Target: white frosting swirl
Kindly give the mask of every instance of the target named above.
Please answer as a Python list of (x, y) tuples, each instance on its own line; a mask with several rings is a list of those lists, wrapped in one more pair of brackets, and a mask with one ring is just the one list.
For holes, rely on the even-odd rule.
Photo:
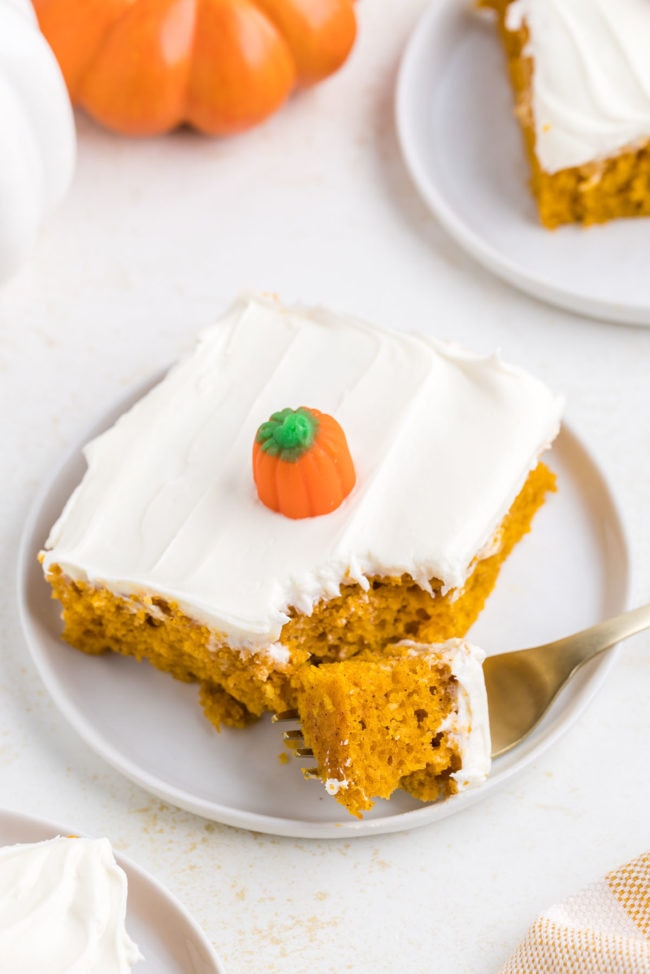
[(543, 170), (550, 173), (609, 157), (628, 147), (634, 147), (650, 139), (650, 58), (648, 54), (648, 39), (650, 35), (650, 3), (646, 0), (517, 0), (507, 8), (506, 27), (516, 31), (524, 22), (529, 28), (528, 52), (534, 62), (532, 93), (536, 135), (536, 153)]
[(127, 882), (125, 874), (116, 863), (108, 840), (58, 837), (44, 842), (0, 847), (0, 971), (15, 974), (129, 974), (141, 954), (126, 932), (125, 925)]
[[(324, 312), (285, 308), (273, 301), (259, 298), (238, 303), (225, 318), (203, 334), (197, 348), (109, 430), (86, 447), (88, 471), (51, 532), (44, 558), (45, 572), (56, 563), (73, 578), (99, 580), (118, 594), (158, 593), (175, 601), (191, 616), (226, 634), (234, 646), (265, 649), (277, 641), (291, 605), (308, 614), (319, 599), (336, 595), (342, 582), (352, 579), (367, 588), (369, 575), (398, 576), (408, 572), (425, 590), (434, 576), (453, 589), (464, 583), (473, 559), (490, 545), (497, 528), (538, 457), (557, 433), (561, 403), (541, 382), (495, 358), (479, 358), (457, 348), (414, 335), (383, 331), (358, 321)], [(356, 468), (358, 484), (339, 509), (325, 516), (293, 520), (268, 510), (257, 498), (251, 471), (251, 451), (257, 427), (279, 408), (307, 405), (334, 415), (345, 430)]]

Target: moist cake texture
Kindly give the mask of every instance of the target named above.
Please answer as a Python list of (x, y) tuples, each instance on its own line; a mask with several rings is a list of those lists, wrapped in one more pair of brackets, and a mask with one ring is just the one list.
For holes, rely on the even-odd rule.
[(482, 0), (482, 5), (497, 10), (516, 101), (516, 114), (522, 127), (532, 175), (531, 183), (538, 205), (541, 222), (549, 229), (572, 221), (587, 225), (620, 217), (642, 216), (650, 214), (650, 60), (647, 55), (647, 40), (650, 33), (650, 5), (644, 0), (563, 0)]
[(318, 770), (328, 792), (357, 817), (373, 806), (375, 798), (387, 799), (400, 787), (424, 801), (432, 801), (483, 782), (490, 769), (490, 742), (487, 700), (482, 669), (483, 651), (461, 640), (450, 640), (442, 645), (428, 646), (406, 642), (386, 648), (382, 653), (363, 652), (352, 659), (324, 666), (303, 667), (297, 675), (298, 701), (305, 747), (312, 749)]
[[(481, 357), (417, 334), (382, 330), (346, 316), (315, 309), (287, 308), (269, 297), (241, 299), (166, 377), (85, 449), (87, 472), (52, 529), (41, 556), (44, 572), (62, 606), (65, 640), (91, 655), (111, 650), (144, 660), (182, 680), (199, 681), (204, 710), (214, 725), (242, 726), (266, 712), (296, 707), (304, 669), (387, 652), (387, 647), (404, 640), (432, 644), (463, 636), (479, 614), (506, 557), (530, 527), (533, 516), (555, 485), (555, 476), (539, 458), (557, 433), (562, 402), (539, 381), (495, 356)], [(311, 407), (335, 417), (346, 435), (356, 472), (355, 488), (331, 514), (294, 520), (266, 507), (257, 496), (251, 470), (251, 449), (260, 423), (284, 407)]]

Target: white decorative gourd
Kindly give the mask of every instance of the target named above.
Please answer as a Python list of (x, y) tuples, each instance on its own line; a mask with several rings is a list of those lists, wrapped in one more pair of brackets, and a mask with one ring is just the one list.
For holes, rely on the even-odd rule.
[(73, 115), (64, 81), (54, 56), (40, 31), (29, 0), (0, 0), (0, 122), (3, 134), (0, 155), (0, 283), (13, 273), (29, 253), (45, 216), (62, 198), (72, 178), (76, 152), (76, 142)]

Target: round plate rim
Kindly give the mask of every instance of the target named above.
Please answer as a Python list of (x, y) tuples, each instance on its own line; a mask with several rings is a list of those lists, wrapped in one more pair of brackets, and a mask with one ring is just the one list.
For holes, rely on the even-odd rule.
[[(162, 377), (164, 369), (132, 388), (105, 409), (65, 453), (35, 496), (20, 539), (17, 563), (17, 589), (19, 614), (23, 632), (33, 662), (48, 692), (62, 715), (89, 747), (119, 773), (157, 797), (181, 809), (222, 824), (255, 832), (294, 838), (321, 839), (358, 837), (399, 832), (430, 824), (475, 804), (529, 765), (570, 728), (600, 688), (619, 651), (619, 646), (614, 646), (589, 665), (596, 668), (588, 684), (580, 690), (569, 714), (550, 728), (537, 728), (521, 746), (522, 756), (519, 762), (500, 769), (499, 777), (489, 777), (481, 786), (453, 795), (442, 802), (426, 804), (419, 808), (376, 819), (321, 821), (300, 820), (241, 810), (194, 796), (140, 767), (98, 734), (91, 723), (68, 701), (56, 678), (56, 670), (47, 658), (31, 620), (29, 608), (29, 580), (39, 546), (35, 542), (35, 530), (45, 504), (66, 468), (80, 453), (84, 444), (105, 427), (130, 404), (138, 399)], [(623, 569), (619, 576), (621, 612), (627, 605), (629, 593), (630, 551), (623, 520), (612, 489), (601, 468), (585, 445), (568, 424), (562, 423), (562, 431), (574, 441), (600, 477), (601, 485), (610, 507), (624, 560)]]
[(432, 0), (420, 17), (408, 40), (400, 61), (395, 89), (394, 110), (397, 139), (406, 169), (423, 199), (451, 237), (468, 253), (493, 274), (521, 291), (556, 307), (596, 319), (643, 327), (650, 326), (650, 307), (639, 304), (624, 305), (615, 301), (599, 300), (554, 284), (519, 265), (490, 246), (459, 216), (421, 160), (423, 154), (418, 145), (418, 136), (408, 122), (413, 93), (421, 88), (418, 80), (422, 67), (422, 56), (429, 39), (435, 31), (439, 20), (451, 7), (459, 18), (468, 15), (467, 7), (456, 0)]
[[(130, 857), (112, 849), (117, 864), (126, 872), (128, 882), (137, 877), (139, 882), (152, 890), (156, 896), (165, 901), (190, 929), (212, 962), (214, 974), (226, 974), (223, 962), (198, 923), (178, 899), (164, 885)], [(10, 827), (24, 827), (36, 830), (43, 834), (43, 840), (60, 835), (77, 835), (89, 837), (88, 833), (82, 832), (75, 827), (65, 825), (43, 817), (33, 815), (14, 808), (0, 807), (0, 832), (9, 819)]]

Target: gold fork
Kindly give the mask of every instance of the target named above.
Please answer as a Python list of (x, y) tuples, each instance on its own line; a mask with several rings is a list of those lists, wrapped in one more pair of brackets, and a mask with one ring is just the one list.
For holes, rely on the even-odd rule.
[[(584, 664), (617, 643), (650, 627), (650, 604), (628, 611), (569, 636), (542, 645), (486, 657), (484, 671), (488, 701), (493, 758), (502, 755), (522, 742), (537, 726), (560, 691)], [(312, 757), (314, 751), (305, 747), (301, 729), (293, 729), (283, 732), (283, 739), (298, 757)], [(299, 714), (296, 709), (274, 714), (272, 721), (299, 720)], [(317, 767), (303, 770), (304, 775), (309, 778), (320, 777)]]
[[(285, 743), (293, 752), (296, 757), (314, 757), (314, 753), (312, 749), (304, 746), (304, 736), (300, 728), (283, 731), (282, 736)], [(300, 717), (298, 709), (290, 709), (282, 712), (274, 713), (271, 718), (272, 723), (292, 721), (298, 721)], [(301, 769), (305, 778), (312, 779), (320, 777), (320, 770), (316, 767)]]

